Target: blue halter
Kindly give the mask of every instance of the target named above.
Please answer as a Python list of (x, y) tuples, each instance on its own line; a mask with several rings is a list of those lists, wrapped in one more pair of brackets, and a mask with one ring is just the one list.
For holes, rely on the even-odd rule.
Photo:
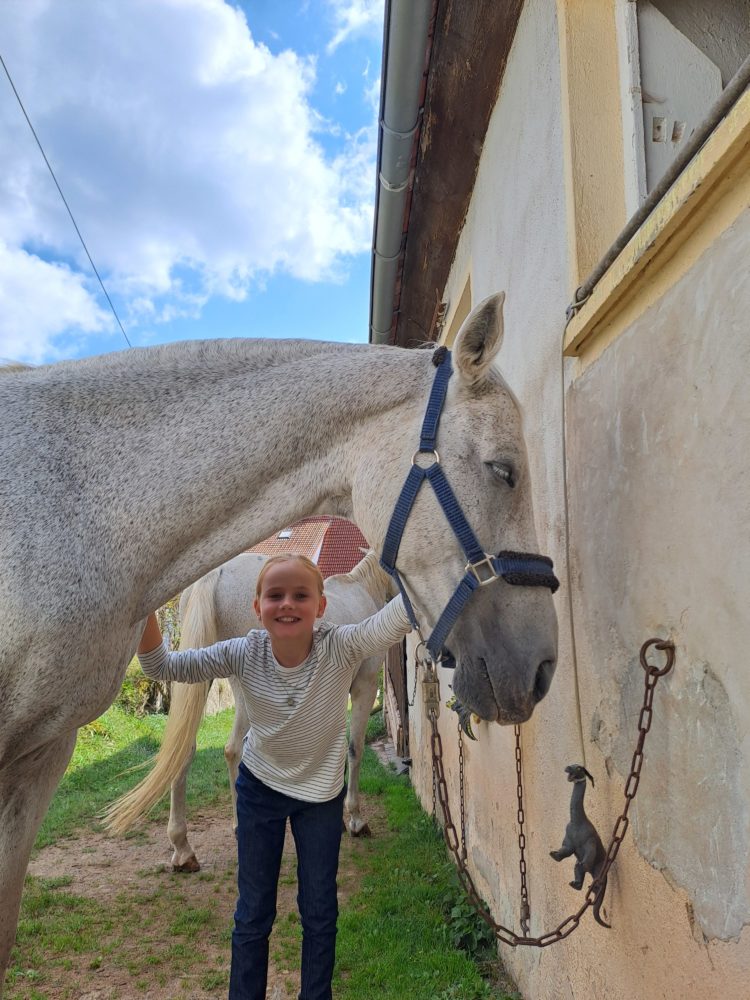
[[(386, 536), (380, 563), (398, 585), (408, 615), (415, 630), (421, 635), (412, 605), (396, 567), (396, 561), (405, 526), (422, 483), (427, 480), (432, 487), (450, 525), (458, 539), (467, 559), (464, 575), (438, 620), (425, 646), (434, 663), (441, 659), (444, 643), (463, 608), (477, 588), (500, 579), (511, 585), (548, 587), (554, 594), (560, 584), (554, 573), (552, 560), (542, 555), (504, 551), (495, 556), (485, 553), (468, 522), (442, 468), (436, 446), (438, 426), (450, 378), (453, 372), (449, 351), (438, 348), (432, 360), (437, 368), (423, 422), (419, 446), (412, 458), (412, 465), (394, 509)], [(416, 463), (419, 454), (433, 455), (434, 461), (424, 468)]]

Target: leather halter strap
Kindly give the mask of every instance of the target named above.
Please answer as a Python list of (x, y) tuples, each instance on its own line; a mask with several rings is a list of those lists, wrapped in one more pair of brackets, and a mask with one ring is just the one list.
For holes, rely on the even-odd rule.
[[(464, 575), (440, 616), (425, 646), (435, 663), (440, 660), (444, 643), (464, 607), (477, 588), (500, 579), (511, 585), (548, 587), (554, 594), (560, 584), (554, 573), (552, 560), (543, 555), (502, 551), (495, 556), (485, 553), (467, 520), (443, 470), (436, 447), (439, 421), (453, 369), (449, 352), (438, 348), (433, 359), (436, 371), (422, 425), (419, 447), (412, 457), (412, 464), (394, 509), (384, 543), (380, 564), (392, 576), (400, 590), (408, 616), (417, 633), (421, 634), (414, 610), (396, 566), (398, 551), (406, 524), (422, 484), (427, 481), (434, 491), (438, 501), (467, 559)], [(420, 455), (433, 455), (433, 462), (426, 466), (419, 465), (416, 458)]]

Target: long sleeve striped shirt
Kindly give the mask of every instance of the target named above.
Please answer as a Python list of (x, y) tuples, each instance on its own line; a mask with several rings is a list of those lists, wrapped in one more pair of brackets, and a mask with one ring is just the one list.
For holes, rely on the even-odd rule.
[(346, 715), (349, 691), (355, 671), (364, 658), (386, 650), (412, 629), (399, 595), (376, 614), (358, 624), (337, 626), (323, 621), (315, 628), (310, 654), (298, 667), (282, 667), (273, 656), (270, 638), (265, 629), (253, 629), (244, 637), (221, 641), (203, 649), (169, 652), (164, 645), (138, 657), (145, 674), (155, 679), (194, 683), (235, 674), (240, 680), (250, 724), (244, 743), (242, 762), (264, 784), (291, 797), (305, 801), (326, 801), (336, 796), (343, 786), (346, 755)]

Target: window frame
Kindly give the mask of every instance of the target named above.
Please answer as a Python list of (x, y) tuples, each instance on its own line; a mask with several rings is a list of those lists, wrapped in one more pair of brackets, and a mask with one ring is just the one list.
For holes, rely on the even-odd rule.
[[(565, 356), (580, 358), (584, 367), (670, 287), (750, 203), (750, 90), (745, 91), (663, 196), (595, 286), (591, 295), (577, 310), (566, 328), (563, 347)], [(621, 122), (621, 156), (610, 160), (609, 170), (624, 188), (623, 216), (627, 212), (621, 231), (642, 200), (645, 164), (638, 142), (639, 95), (633, 96), (634, 74), (639, 74), (637, 47), (633, 50), (633, 39), (637, 40), (635, 5), (627, 0), (615, 0), (610, 25), (617, 36)], [(580, 236), (581, 221), (578, 215), (576, 198), (572, 198), (574, 217), (571, 221), (574, 248)], [(575, 105), (569, 101), (569, 137), (586, 124), (575, 120)], [(574, 25), (569, 0), (558, 0), (566, 15), (568, 33)], [(573, 79), (563, 79), (564, 92), (575, 88), (575, 67), (571, 67)], [(577, 288), (587, 276), (573, 271), (573, 279)], [(570, 186), (584, 182), (570, 169)], [(568, 68), (564, 59), (560, 59), (564, 75)], [(610, 224), (608, 234), (610, 244), (614, 234)]]

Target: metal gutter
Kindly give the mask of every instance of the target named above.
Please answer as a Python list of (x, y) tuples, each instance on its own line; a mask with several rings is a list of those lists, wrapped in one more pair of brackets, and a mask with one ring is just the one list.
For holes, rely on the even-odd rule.
[(391, 343), (395, 317), (394, 304), (399, 267), (404, 249), (405, 222), (408, 218), (412, 176), (421, 123), (431, 42), (430, 27), (435, 0), (386, 0), (385, 9), (376, 193), (371, 271), (369, 338), (371, 343)]

